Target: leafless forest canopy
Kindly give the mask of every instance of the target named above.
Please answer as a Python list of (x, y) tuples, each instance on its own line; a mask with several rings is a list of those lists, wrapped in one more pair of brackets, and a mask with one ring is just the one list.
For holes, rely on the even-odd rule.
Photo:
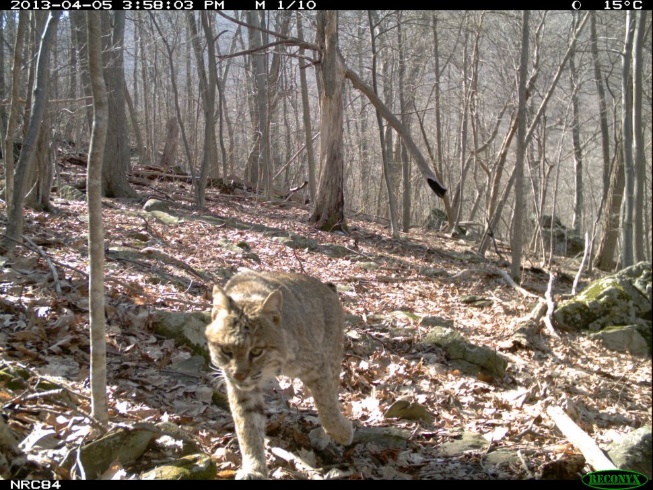
[[(403, 143), (364, 93), (346, 81), (343, 94), (344, 214), (390, 218), (388, 189), (393, 193), (403, 228), (433, 224), (435, 207), (448, 213), (441, 226), (455, 226), (481, 237), (490, 224), (495, 238), (508, 240), (513, 226), (522, 228), (524, 248), (545, 259), (551, 246), (541, 226), (553, 214), (564, 226), (564, 235), (580, 239), (588, 232), (595, 264), (607, 270), (623, 263), (623, 243), (634, 252), (625, 262), (651, 258), (651, 13), (532, 11), (526, 24), (520, 11), (339, 11), (337, 42), (347, 69), (369, 85), (406, 130), (448, 191), (445, 202), (433, 194)], [(129, 140), (126, 165), (110, 166), (110, 171), (131, 175), (137, 167), (150, 166), (185, 172), (208, 185), (220, 178), (237, 178), (255, 186), (288, 190), (308, 181), (306, 199), (314, 202), (320, 179), (320, 104), (322, 51), (316, 40), (317, 12), (266, 11), (104, 12), (103, 19), (105, 74), (109, 95), (118, 94), (122, 115), (110, 120), (109, 131)], [(86, 56), (86, 12), (63, 12), (50, 47), (46, 115), (40, 128), (52, 153), (88, 152), (92, 106)], [(12, 136), (17, 143), (25, 139), (32, 107), (39, 46), (49, 12), (25, 12), (23, 39), (18, 39), (19, 12), (5, 11), (2, 15), (2, 132), (6, 134), (11, 106), (17, 109)], [(525, 122), (523, 160), (516, 155), (519, 122)], [(526, 59), (524, 93), (519, 93), (520, 60)], [(118, 15), (125, 15), (122, 39), (116, 33)], [(528, 37), (528, 52), (522, 57), (523, 33)], [(108, 78), (124, 76), (122, 89)], [(108, 150), (111, 159), (124, 158), (120, 151)], [(515, 201), (525, 217), (515, 221)], [(600, 245), (612, 235), (614, 245)], [(18, 72), (11, 69), (18, 53)], [(516, 185), (524, 197), (516, 200)], [(519, 113), (520, 95), (525, 109)]]

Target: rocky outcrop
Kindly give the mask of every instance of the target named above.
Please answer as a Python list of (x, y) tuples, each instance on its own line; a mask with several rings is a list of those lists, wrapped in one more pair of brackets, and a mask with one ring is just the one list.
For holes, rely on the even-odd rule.
[(653, 292), (651, 266), (651, 262), (641, 262), (632, 266), (593, 282), (578, 295), (560, 304), (553, 315), (554, 322), (557, 328), (570, 331), (590, 330), (596, 338), (601, 338), (607, 347), (640, 355), (651, 351), (652, 311)]

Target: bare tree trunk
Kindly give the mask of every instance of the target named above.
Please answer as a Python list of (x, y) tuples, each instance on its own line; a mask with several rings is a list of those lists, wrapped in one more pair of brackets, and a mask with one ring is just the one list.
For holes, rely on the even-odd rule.
[(632, 86), (633, 100), (633, 107), (632, 116), (633, 126), (634, 188), (633, 217), (634, 225), (634, 262), (639, 262), (645, 259), (644, 244), (646, 238), (644, 210), (644, 188), (646, 177), (646, 159), (644, 149), (645, 143), (642, 122), (642, 112), (643, 56), (643, 46), (645, 33), (646, 11), (637, 11), (635, 15), (635, 30), (634, 35), (632, 68), (633, 76)]
[(101, 20), (99, 12), (87, 12), (88, 34), (88, 62), (93, 98), (93, 122), (88, 161), (87, 180), (87, 195), (89, 214), (89, 234), (88, 243), (90, 268), (89, 281), (89, 321), (91, 336), (91, 364), (90, 369), (92, 404), (92, 416), (103, 424), (108, 424), (108, 413), (106, 391), (107, 378), (106, 364), (105, 315), (104, 290), (104, 235), (102, 217), (102, 169), (109, 116), (108, 99), (104, 80), (102, 63)]
[(610, 174), (607, 197), (601, 219), (602, 236), (598, 245), (593, 265), (597, 268), (604, 271), (611, 271), (615, 269), (616, 264), (614, 259), (619, 243), (619, 232), (620, 210), (625, 184), (625, 174), (623, 162), (623, 152), (619, 146), (623, 142), (618, 142), (615, 149), (615, 157)]
[[(388, 203), (391, 228), (391, 236), (399, 239), (400, 233), (397, 215), (397, 206), (393, 182), (392, 145), (392, 134), (390, 130), (384, 136), (383, 120), (378, 108), (376, 114), (382, 153), (383, 171), (383, 177), (386, 185), (386, 189), (388, 196)], [(375, 94), (378, 94), (377, 73), (376, 75), (377, 56), (376, 41), (380, 23), (377, 13), (373, 10), (369, 10), (368, 14), (370, 30), (372, 50), (372, 87)], [(390, 87), (389, 76), (387, 76), (387, 64), (384, 64), (383, 70), (384, 76), (384, 85), (386, 96), (386, 103), (390, 105), (392, 98)]]
[(8, 205), (7, 216), (12, 214), (11, 210), (13, 201), (14, 179), (14, 136), (18, 116), (18, 112), (20, 92), (20, 67), (22, 63), (22, 58), (21, 53), (23, 49), (23, 43), (27, 26), (28, 18), (27, 12), (20, 10), (19, 15), (12, 69), (12, 80), (11, 99), (6, 132), (4, 156), (5, 164), (5, 200)]
[(53, 44), (61, 11), (50, 11), (46, 25), (42, 35), (39, 49), (30, 116), (26, 135), (24, 139), (21, 152), (16, 167), (12, 200), (6, 233), (7, 237), (3, 243), (6, 249), (13, 250), (15, 242), (22, 242), (23, 220), (23, 210), (26, 192), (27, 176), (34, 163), (36, 151), (36, 146), (43, 119), (47, 110), (49, 67), (49, 50)]
[(316, 228), (327, 231), (333, 231), (346, 228), (344, 213), (343, 175), (344, 165), (343, 142), (343, 113), (344, 109), (343, 98), (345, 66), (338, 49), (338, 12), (333, 10), (317, 12), (317, 40), (322, 49), (322, 61), (319, 66), (319, 74), (322, 84), (320, 95), (321, 115), (320, 177), (316, 201), (309, 222), (313, 223)]
[(214, 116), (217, 85), (215, 59), (215, 47), (213, 37), (213, 29), (209, 22), (209, 18), (205, 12), (200, 13), (201, 22), (207, 46), (208, 58), (208, 67), (205, 67), (204, 59), (199, 41), (199, 35), (196, 27), (193, 13), (187, 12), (187, 20), (192, 36), (192, 42), (195, 53), (200, 83), (200, 92), (204, 115), (204, 135), (203, 154), (200, 166), (200, 173), (196, 191), (196, 203), (199, 209), (203, 209), (205, 202), (205, 190), (209, 173), (213, 173), (217, 177), (219, 173), (217, 162), (217, 145), (215, 131), (215, 121)]
[(255, 51), (251, 56), (255, 91), (255, 101), (256, 135), (254, 139), (256, 143), (249, 157), (245, 179), (254, 185), (263, 183), (264, 189), (268, 192), (270, 157), (269, 132), (268, 98), (268, 77), (265, 53), (257, 51), (263, 44), (261, 33), (256, 27), (261, 27), (258, 12), (254, 11), (247, 11), (247, 21), (249, 25), (254, 26), (249, 28), (250, 49)]
[(632, 111), (633, 107), (632, 94), (631, 68), (634, 27), (632, 12), (627, 10), (625, 39), (622, 54), (622, 121), (625, 185), (622, 207), (621, 230), (621, 267), (627, 267), (634, 264), (633, 209), (634, 185), (633, 140), (633, 124)]
[(524, 188), (523, 178), (525, 153), (527, 143), (526, 138), (527, 121), (526, 100), (528, 96), (526, 92), (526, 86), (528, 74), (529, 50), (529, 11), (525, 9), (522, 13), (522, 27), (521, 50), (519, 69), (518, 94), (518, 121), (515, 164), (515, 205), (512, 228), (511, 243), (511, 275), (513, 279), (519, 280), (521, 276), (521, 263), (522, 255), (525, 199), (523, 194)]
[(124, 45), (125, 11), (101, 12), (103, 35), (107, 36), (104, 54), (104, 77), (106, 85), (109, 111), (106, 142), (102, 170), (102, 178), (103, 194), (107, 197), (119, 197), (134, 198), (139, 196), (129, 183), (127, 176), (130, 169), (130, 160), (129, 141), (127, 129), (124, 69)]
[[(79, 69), (81, 93), (85, 96), (91, 96), (91, 90), (88, 66), (87, 37), (87, 24), (84, 11), (71, 10), (69, 14), (71, 25), (74, 35), (75, 46), (77, 53), (77, 58), (79, 62)], [(92, 127), (93, 109), (89, 104), (86, 108), (86, 121), (88, 125), (89, 132)]]
[[(583, 158), (580, 137), (580, 122), (578, 94), (580, 89), (580, 83), (575, 63), (575, 49), (570, 56), (569, 63), (571, 87), (572, 117), (572, 139), (574, 151), (574, 205), (572, 225), (575, 234), (580, 236), (582, 227), (584, 203), (583, 194)], [(575, 22), (571, 25), (573, 31), (578, 20), (576, 13), (573, 14)]]
[(609, 137), (608, 121), (607, 114), (608, 114), (600, 64), (596, 28), (596, 11), (590, 11), (591, 30), (590, 35), (592, 56), (593, 60), (594, 76), (597, 88), (597, 93), (598, 97), (601, 137), (603, 168), (603, 177), (602, 181), (604, 186), (603, 195), (607, 196), (610, 178), (610, 162)]
[(171, 168), (174, 162), (176, 155), (179, 133), (179, 125), (176, 117), (171, 117), (168, 121), (166, 127), (167, 127), (166, 134), (166, 140), (162, 156), (159, 165), (164, 168), (167, 169)]
[(135, 137), (139, 155), (139, 164), (143, 164), (145, 162), (147, 155), (146, 149), (144, 145), (136, 112), (133, 102), (128, 89), (125, 86), (125, 97)]
[[(546, 108), (561, 75), (564, 67), (590, 14), (585, 15), (572, 35), (569, 46), (555, 73), (548, 89), (541, 102), (525, 135), (525, 145), (527, 146)], [(498, 181), (495, 175), (495, 183), (492, 188), (493, 196), (490, 201), (488, 216), (488, 224), (478, 249), (478, 254), (484, 256), (490, 242), (489, 238), (493, 232), (492, 226), (495, 226), (498, 221), (498, 217), (495, 217), (495, 212), (500, 214), (503, 206), (499, 206), (496, 197), (498, 194)], [(500, 165), (504, 164), (511, 138), (517, 128), (518, 119), (514, 118), (497, 158)], [(531, 77), (527, 83), (526, 92), (530, 93), (533, 84), (537, 73), (536, 71)], [(502, 195), (505, 196), (505, 190), (514, 183), (514, 171), (507, 183)]]
[[(195, 178), (194, 166), (192, 160), (192, 154), (183, 122), (179, 101), (179, 97), (173, 60), (173, 49), (167, 41), (162, 31), (157, 22), (154, 14), (150, 13), (150, 17), (166, 48), (168, 59), (168, 63), (170, 70), (170, 79), (173, 92), (174, 103), (177, 119), (181, 133), (188, 162), (188, 168), (192, 178), (193, 184), (195, 186), (196, 200), (199, 193), (197, 189), (198, 184)], [(193, 12), (187, 12), (187, 16), (192, 16)], [(194, 23), (194, 19), (186, 17), (188, 20)]]
[(25, 198), (25, 205), (34, 209), (51, 211), (50, 198), (51, 191), (54, 174), (54, 157), (51, 138), (51, 119), (46, 112), (41, 122), (41, 126), (35, 148), (34, 162), (28, 180), (33, 186), (29, 189)]
[[(317, 192), (317, 188), (315, 162), (311, 121), (311, 111), (309, 99), (306, 72), (306, 65), (300, 65), (300, 79), (302, 103), (303, 119), (305, 138), (305, 142), (307, 154), (307, 160), (309, 183), (309, 188), (311, 203), (315, 202)], [(302, 16), (298, 11), (297, 20), (298, 39), (303, 40), (303, 31), (301, 18)], [(299, 51), (299, 56), (301, 60), (306, 52), (302, 46)]]
[[(411, 116), (408, 111), (414, 111), (415, 107), (414, 100), (414, 84), (409, 84), (406, 78), (406, 36), (401, 27), (402, 23), (401, 12), (400, 10), (397, 25), (398, 53), (399, 59), (399, 98), (402, 124), (410, 131)], [(412, 193), (411, 181), (412, 169), (411, 163), (406, 146), (401, 140), (399, 146), (397, 153), (397, 159), (401, 162), (402, 172), (402, 230), (407, 233), (410, 229), (411, 219)], [(415, 65), (415, 70), (413, 70), (409, 79), (414, 81), (417, 77), (418, 65)], [(407, 85), (411, 85), (409, 91)]]

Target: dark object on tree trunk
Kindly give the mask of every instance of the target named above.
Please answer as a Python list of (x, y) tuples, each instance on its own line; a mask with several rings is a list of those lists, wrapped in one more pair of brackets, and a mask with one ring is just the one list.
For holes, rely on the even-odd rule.
[(447, 191), (447, 189), (438, 181), (436, 179), (428, 178), (427, 181), (429, 186), (435, 193), (438, 197), (443, 198)]

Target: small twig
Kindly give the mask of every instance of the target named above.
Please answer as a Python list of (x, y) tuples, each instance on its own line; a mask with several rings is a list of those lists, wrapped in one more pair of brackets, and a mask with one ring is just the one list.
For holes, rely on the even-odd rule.
[(28, 243), (26, 244), (4, 234), (2, 236), (37, 253), (43, 257), (46, 261), (51, 272), (55, 286), (55, 291), (60, 295), (62, 294), (61, 285), (59, 281), (58, 274), (54, 266), (53, 262), (47, 254), (31, 240), (24, 235), (21, 237)]
[(572, 295), (576, 295), (576, 291), (578, 283), (588, 255), (589, 245), (590, 247), (588, 231), (585, 234), (585, 245), (584, 254), (578, 271), (575, 277), (572, 288)]
[(60, 295), (62, 294), (61, 285), (59, 281), (58, 274), (56, 269), (52, 261), (48, 255), (37, 245), (30, 239), (23, 235), (23, 239), (40, 255), (45, 259), (52, 274), (55, 287), (55, 291)]
[(529, 469), (527, 464), (520, 449), (517, 449), (517, 454), (528, 477), (532, 479), (534, 477), (533, 473)]
[(64, 392), (64, 388), (56, 389), (28, 394), (24, 392), (8, 401), (8, 402), (4, 404), (5, 407), (24, 401), (32, 400), (42, 398), (48, 397), (54, 395), (58, 395)]
[(305, 271), (303, 265), (303, 261), (298, 257), (297, 252), (295, 249), (292, 249), (294, 255), (299, 264), (301, 273), (305, 275)]
[(491, 237), (494, 247), (496, 253), (499, 258), (502, 262), (506, 262), (504, 258), (499, 251), (497, 243), (493, 233), (490, 230), (489, 236)]

